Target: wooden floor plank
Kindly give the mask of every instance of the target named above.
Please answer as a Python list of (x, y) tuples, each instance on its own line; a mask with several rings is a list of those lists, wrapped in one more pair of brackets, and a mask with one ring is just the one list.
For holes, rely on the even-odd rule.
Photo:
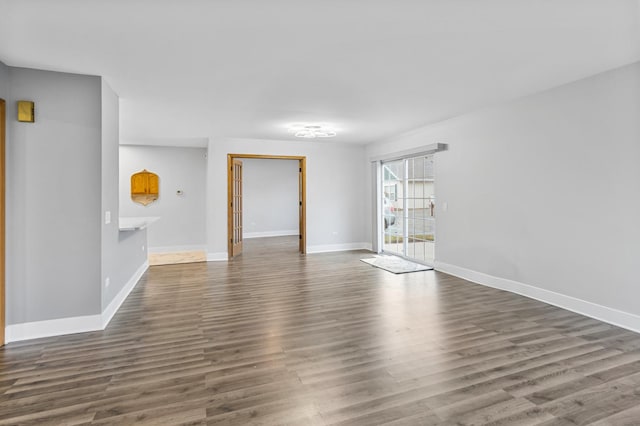
[(290, 237), (245, 240), (245, 253), (231, 262), (208, 262), (150, 267), (105, 331), (11, 343), (0, 350), (0, 425), (22, 424), (279, 425), (480, 425), (567, 425), (571, 424), (626, 425), (640, 424), (640, 335), (530, 299), (475, 284), (433, 270), (396, 276), (358, 261), (371, 255), (363, 251), (299, 255), (296, 240)]

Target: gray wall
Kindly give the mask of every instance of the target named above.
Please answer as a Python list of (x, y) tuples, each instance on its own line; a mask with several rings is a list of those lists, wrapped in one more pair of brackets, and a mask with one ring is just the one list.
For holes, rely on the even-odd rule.
[(0, 98), (7, 100), (9, 93), (9, 74), (8, 76), (9, 69), (4, 63), (0, 61)]
[[(102, 270), (101, 274), (102, 294), (102, 310), (104, 310), (131, 278), (137, 270), (147, 260), (146, 231), (126, 232), (118, 232), (119, 192), (119, 100), (117, 95), (102, 78), (102, 217)], [(111, 212), (111, 224), (106, 224), (104, 218), (107, 211)], [(104, 284), (107, 277), (110, 282), (108, 287)]]
[(245, 238), (268, 236), (297, 234), (299, 230), (299, 199), (298, 195), (299, 179), (299, 160), (243, 159), (243, 230)]
[[(100, 227), (101, 185), (101, 80), (96, 77), (9, 67), (10, 91), (7, 97), (9, 137), (7, 143), (7, 324), (96, 314), (101, 312), (100, 273), (101, 231)], [(15, 120), (15, 100), (33, 100), (36, 104), (36, 123), (20, 123)]]
[[(8, 67), (0, 63), (0, 94), (7, 102), (7, 272), (7, 325), (46, 320), (100, 314), (146, 260), (146, 252), (140, 249), (146, 244), (146, 232), (122, 233), (118, 231), (118, 161), (119, 127), (118, 98), (105, 81), (98, 77)], [(16, 121), (15, 101), (34, 100), (36, 107), (36, 123), (20, 123)], [(111, 224), (104, 224), (104, 213), (107, 209), (112, 212)], [(101, 289), (107, 276), (111, 281), (109, 288)]]
[[(158, 216), (162, 218), (148, 227), (149, 250), (154, 251), (204, 249), (206, 245), (205, 203), (206, 172), (207, 162), (205, 148), (189, 148), (142, 146), (120, 146), (120, 216)], [(130, 176), (144, 168), (159, 175), (160, 193), (158, 200), (146, 206), (133, 202), (130, 197)], [(182, 195), (177, 194), (178, 189), (183, 191)]]
[[(437, 236), (436, 261), (533, 286), (633, 314), (640, 314), (637, 267), (638, 259), (640, 186), (640, 63), (632, 65), (508, 103), (443, 122), (386, 143), (369, 147), (369, 155), (374, 156), (437, 142), (449, 144), (449, 150), (436, 154)], [(442, 208), (446, 201), (448, 210)]]
[(103, 290), (103, 309), (105, 309), (113, 300), (117, 294), (132, 278), (134, 274), (148, 259), (148, 250), (147, 246), (148, 236), (148, 229), (142, 229), (142, 230), (119, 232), (118, 236), (117, 261), (105, 276), (110, 276), (111, 284), (108, 289)]
[(307, 156), (307, 246), (310, 251), (323, 250), (332, 247), (340, 249), (357, 246), (370, 245), (370, 204), (366, 204), (367, 197), (366, 190), (369, 178), (369, 166), (363, 162), (365, 147), (358, 145), (345, 145), (335, 144), (328, 141), (273, 141), (226, 139), (210, 139), (207, 172), (207, 218), (208, 252), (212, 257), (226, 258), (227, 246), (227, 153)]

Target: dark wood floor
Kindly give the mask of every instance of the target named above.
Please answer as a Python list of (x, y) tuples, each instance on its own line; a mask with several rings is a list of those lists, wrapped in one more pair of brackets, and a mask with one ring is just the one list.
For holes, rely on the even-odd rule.
[(434, 271), (395, 275), (358, 261), (369, 253), (351, 252), (298, 256), (295, 240), (271, 239), (277, 246), (263, 246), (265, 240), (246, 240), (246, 253), (236, 261), (151, 267), (105, 331), (9, 344), (0, 351), (0, 424), (132, 424), (323, 425), (328, 424), (389, 425), (508, 425), (640, 424), (640, 335), (523, 297), (483, 287)]

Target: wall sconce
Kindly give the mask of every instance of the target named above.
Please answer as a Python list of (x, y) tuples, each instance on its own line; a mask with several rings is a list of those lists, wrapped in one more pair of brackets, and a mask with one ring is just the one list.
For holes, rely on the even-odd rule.
[(30, 101), (17, 101), (17, 109), (18, 121), (23, 122), (31, 122), (31, 123), (35, 122), (35, 107), (34, 102)]

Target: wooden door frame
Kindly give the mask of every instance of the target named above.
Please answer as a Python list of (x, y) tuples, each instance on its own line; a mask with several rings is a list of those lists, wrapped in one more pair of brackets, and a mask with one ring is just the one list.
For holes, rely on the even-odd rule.
[(233, 185), (232, 167), (234, 159), (259, 159), (282, 160), (297, 160), (299, 165), (299, 172), (301, 177), (299, 181), (300, 207), (299, 226), (299, 237), (300, 241), (299, 248), (300, 253), (306, 254), (306, 156), (270, 155), (246, 154), (227, 154), (227, 173), (228, 195), (227, 207), (228, 231), (227, 239), (228, 245), (228, 260), (232, 259), (232, 251), (233, 222), (231, 202), (232, 200), (232, 183)]
[(232, 258), (242, 253), (243, 242), (244, 238), (243, 233), (244, 229), (243, 224), (243, 193), (242, 189), (243, 173), (243, 161), (234, 158), (231, 162), (231, 185), (232, 190), (229, 194), (230, 205), (232, 217), (230, 222), (231, 228), (230, 247), (229, 258)]
[(0, 99), (0, 347), (5, 344), (6, 311), (5, 284), (5, 199), (6, 177), (5, 173), (6, 115), (6, 103), (4, 99)]

